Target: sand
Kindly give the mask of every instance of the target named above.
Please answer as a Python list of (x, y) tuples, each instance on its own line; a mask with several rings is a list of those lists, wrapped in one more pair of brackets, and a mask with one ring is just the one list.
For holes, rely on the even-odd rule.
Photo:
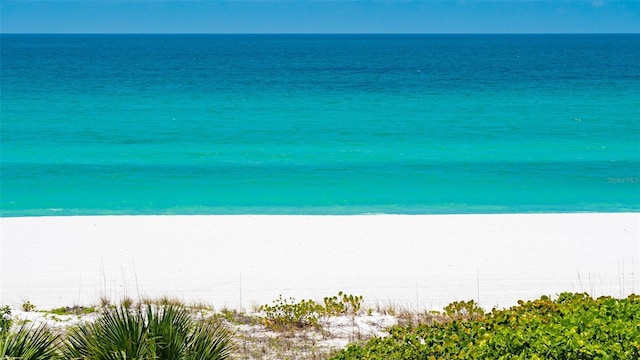
[(287, 297), (320, 299), (341, 291), (364, 296), (368, 306), (388, 306), (438, 310), (453, 300), (476, 300), (486, 309), (516, 305), (517, 299), (532, 299), (565, 291), (589, 292), (593, 296), (607, 295), (622, 297), (640, 290), (640, 213), (581, 213), (577, 214), (444, 215), (282, 216), (96, 216), (1, 218), (1, 256), (0, 303), (17, 307), (27, 300), (42, 309), (64, 306), (97, 304), (102, 296), (117, 302), (125, 296), (134, 298), (170, 296), (189, 302), (203, 302), (217, 307), (246, 308), (271, 302), (281, 294)]

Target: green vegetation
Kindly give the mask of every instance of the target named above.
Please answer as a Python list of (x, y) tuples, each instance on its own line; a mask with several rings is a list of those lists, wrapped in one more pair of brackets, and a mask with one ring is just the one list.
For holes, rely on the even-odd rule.
[[(231, 335), (219, 322), (195, 318), (189, 309), (172, 306), (157, 306), (147, 305), (145, 309), (141, 306), (135, 311), (123, 307), (115, 308), (111, 307), (103, 309), (98, 318), (93, 322), (84, 322), (61, 333), (53, 333), (45, 326), (28, 325), (24, 322), (16, 329), (11, 329), (12, 322), (10, 308), (6, 307), (1, 308), (0, 359), (4, 360), (19, 359), (23, 360), (42, 359), (141, 360), (220, 360), (229, 358), (232, 350)], [(72, 314), (86, 314), (94, 310), (90, 308), (61, 308), (50, 311), (55, 314), (65, 315)]]
[(231, 353), (231, 336), (219, 323), (205, 320), (195, 320), (188, 309), (170, 305), (165, 307), (148, 305), (144, 309), (130, 310), (123, 307), (106, 309), (95, 322), (82, 324), (71, 330), (63, 348), (63, 353), (66, 358), (99, 360), (106, 359), (135, 359), (139, 360), (156, 359), (161, 360), (166, 359), (213, 360), (229, 358)]
[(502, 310), (495, 309), (486, 314), (472, 302), (455, 302), (445, 308), (445, 316), (441, 321), (413, 326), (395, 327), (390, 330), (390, 336), (383, 338), (375, 338), (362, 345), (354, 344), (338, 353), (333, 360), (367, 359), (371, 360), (382, 359), (389, 360), (398, 359), (561, 359), (565, 360), (610, 359), (640, 359), (640, 296), (631, 295), (625, 299), (616, 299), (609, 297), (594, 299), (586, 294), (563, 293), (554, 301), (545, 296), (535, 301), (520, 301), (518, 306)]
[(23, 311), (27, 312), (34, 311), (36, 307), (29, 301), (25, 301), (22, 305), (22, 307)]
[(10, 329), (12, 325), (12, 319), (11, 310), (9, 306), (7, 305), (8, 306), (1, 307), (0, 310), (0, 338), (4, 337), (4, 336)]
[(307, 327), (314, 327), (318, 325), (318, 316), (322, 311), (322, 307), (313, 300), (302, 300), (296, 303), (295, 298), (283, 299), (281, 294), (278, 299), (274, 300), (273, 305), (263, 305), (259, 308), (264, 314), (264, 325), (273, 330), (278, 331), (283, 331), (297, 329), (301, 329)]
[(294, 298), (284, 299), (281, 294), (278, 299), (274, 300), (273, 305), (262, 305), (260, 309), (264, 314), (264, 325), (275, 331), (287, 331), (319, 326), (319, 320), (322, 316), (326, 318), (331, 316), (350, 315), (355, 316), (360, 310), (363, 299), (363, 297), (345, 294), (340, 291), (337, 296), (329, 297), (324, 297), (324, 306), (312, 300), (303, 300), (296, 302)]
[[(77, 325), (56, 325), (56, 331), (29, 320), (13, 319), (9, 306), (0, 307), (0, 360), (30, 359), (121, 360), (173, 359), (178, 360), (221, 359), (234, 358), (239, 360), (264, 358), (327, 359), (339, 360), (466, 359), (555, 359), (559, 360), (640, 359), (640, 296), (632, 295), (624, 299), (602, 297), (595, 299), (586, 294), (562, 293), (554, 300), (545, 296), (533, 301), (520, 301), (518, 305), (508, 309), (495, 309), (487, 313), (473, 301), (456, 301), (446, 306), (442, 312), (396, 311), (397, 326), (388, 329), (389, 336), (383, 337), (345, 335), (345, 318), (338, 319), (340, 334), (335, 333), (331, 317), (352, 317), (353, 331), (358, 332), (366, 318), (355, 318), (373, 312), (363, 309), (363, 297), (340, 293), (336, 296), (326, 297), (322, 301), (285, 299), (281, 296), (270, 305), (262, 305), (260, 314), (249, 314), (225, 308), (215, 314), (207, 305), (188, 307), (175, 299), (165, 298), (122, 306), (108, 306), (102, 309), (77, 307), (40, 311), (43, 319), (77, 317), (96, 312)], [(366, 342), (355, 343), (342, 350), (336, 349), (330, 342), (338, 338), (351, 341), (369, 338)], [(233, 335), (222, 324), (234, 330)], [(281, 331), (275, 337), (272, 331)], [(381, 323), (376, 331), (383, 329)]]
[(49, 314), (60, 315), (83, 315), (90, 314), (96, 312), (96, 309), (93, 307), (88, 307), (75, 306), (71, 307), (62, 307), (46, 311), (42, 311)]
[(24, 323), (16, 330), (3, 332), (0, 336), (0, 359), (14, 359), (27, 360), (54, 359), (58, 359), (58, 348), (60, 344), (60, 336), (54, 334), (44, 326), (28, 326)]
[(485, 313), (484, 309), (481, 308), (472, 300), (468, 301), (456, 301), (451, 303), (444, 308), (444, 315), (451, 319), (457, 319), (459, 320), (471, 318), (472, 319), (482, 319)]
[(363, 300), (363, 296), (356, 296), (339, 292), (337, 296), (329, 297), (324, 297), (324, 306), (323, 310), (325, 315), (330, 316), (346, 315), (350, 315), (354, 316), (358, 314), (361, 308)]

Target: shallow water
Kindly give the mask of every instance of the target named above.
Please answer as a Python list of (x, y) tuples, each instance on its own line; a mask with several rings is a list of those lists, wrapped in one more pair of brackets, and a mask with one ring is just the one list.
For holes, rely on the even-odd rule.
[(640, 70), (635, 61), (640, 55), (640, 35), (75, 35), (2, 35), (1, 216), (116, 214), (290, 214), (596, 212), (640, 211)]

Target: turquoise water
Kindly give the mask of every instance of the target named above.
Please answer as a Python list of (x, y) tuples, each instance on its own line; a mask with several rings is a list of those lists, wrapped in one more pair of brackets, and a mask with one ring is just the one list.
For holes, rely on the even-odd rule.
[(102, 214), (236, 214), (487, 213), (600, 211), (640, 211), (640, 35), (113, 35), (1, 35), (1, 51), (1, 206), (2, 216)]

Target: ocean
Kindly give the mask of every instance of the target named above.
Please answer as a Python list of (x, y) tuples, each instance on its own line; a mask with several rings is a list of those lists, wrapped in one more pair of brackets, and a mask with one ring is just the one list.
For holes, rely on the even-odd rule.
[(23, 35), (1, 34), (1, 72), (1, 216), (160, 214), (395, 214), (599, 212), (640, 212), (640, 34), (598, 35)]

